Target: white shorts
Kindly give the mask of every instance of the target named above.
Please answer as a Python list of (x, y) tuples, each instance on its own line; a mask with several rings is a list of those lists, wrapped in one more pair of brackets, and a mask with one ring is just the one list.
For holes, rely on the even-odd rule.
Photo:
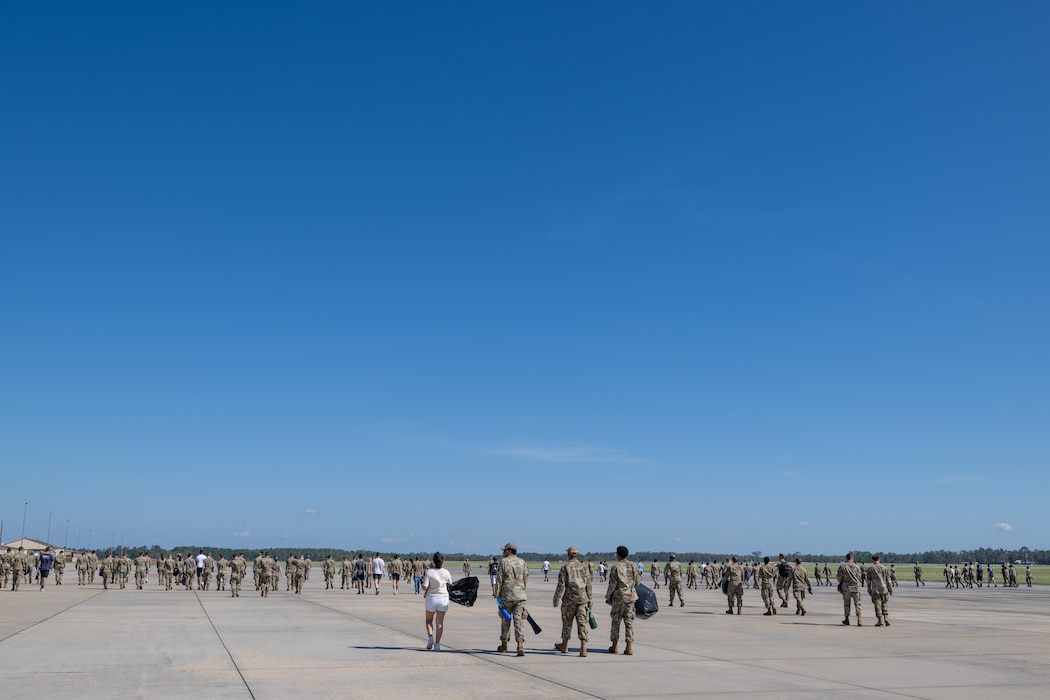
[(490, 575), (490, 584), (494, 586), (496, 585), (497, 580), (497, 576), (495, 575)]
[(449, 605), (449, 599), (447, 595), (443, 596), (435, 596), (427, 595), (425, 598), (425, 610), (428, 612), (446, 612)]

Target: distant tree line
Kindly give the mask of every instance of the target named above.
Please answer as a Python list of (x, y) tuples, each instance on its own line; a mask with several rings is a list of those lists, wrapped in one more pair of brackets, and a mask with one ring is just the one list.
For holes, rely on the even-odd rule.
[[(925, 564), (938, 564), (970, 562), (992, 563), (997, 562), (1030, 561), (1036, 564), (1050, 564), (1050, 550), (1030, 549), (1023, 547), (1019, 549), (985, 548), (958, 551), (934, 550), (919, 553), (871, 552), (864, 550), (853, 550), (857, 561), (868, 561), (873, 554), (878, 554), (883, 562), (917, 562)], [(291, 554), (304, 555), (316, 562), (331, 554), (336, 561), (346, 557), (353, 559), (360, 553), (368, 558), (378, 551), (387, 560), (396, 553), (403, 559), (421, 559), (428, 562), (434, 552), (401, 552), (394, 550), (356, 549), (297, 548), (284, 546), (265, 550), (282, 562)], [(202, 550), (216, 558), (223, 555), (228, 559), (241, 552), (249, 559), (253, 559), (258, 549), (211, 547), (203, 545), (186, 545), (165, 549), (156, 544), (97, 550), (103, 556), (111, 551), (118, 553), (125, 551), (133, 557), (140, 551), (146, 551), (152, 559), (170, 552), (178, 554), (195, 553)], [(838, 562), (844, 559), (845, 553), (828, 555), (784, 551), (785, 556), (793, 561), (796, 557), (808, 562)], [(702, 552), (675, 552), (678, 561), (725, 561), (731, 554)], [(484, 554), (457, 552), (443, 552), (446, 561), (470, 560), (483, 563), (491, 556), (499, 557), (500, 553)], [(667, 561), (670, 551), (643, 551), (631, 552), (630, 558), (637, 562)], [(519, 552), (519, 556), (529, 561), (559, 561), (565, 559), (565, 553)], [(615, 552), (608, 551), (580, 553), (583, 560), (615, 561)], [(761, 552), (756, 550), (749, 553), (735, 553), (740, 560), (759, 560), (766, 555), (775, 560), (779, 552)]]

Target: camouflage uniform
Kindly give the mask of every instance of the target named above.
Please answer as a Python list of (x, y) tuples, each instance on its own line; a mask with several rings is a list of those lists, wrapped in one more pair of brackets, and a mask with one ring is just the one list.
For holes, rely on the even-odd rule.
[(215, 561), (209, 553), (205, 558), (202, 575), (203, 590), (210, 590), (210, 586), (212, 575), (215, 569)]
[(681, 575), (682, 571), (680, 563), (676, 561), (675, 555), (671, 555), (668, 562), (664, 567), (663, 574), (667, 582), (670, 594), (670, 605), (673, 605), (676, 592), (681, 606), (684, 606), (684, 600), (682, 596)]
[[(518, 654), (523, 656), (524, 624), (527, 613), (525, 608), (528, 571), (526, 563), (516, 555), (517, 547), (510, 543), (504, 549), (505, 556), (498, 562), (497, 573), (496, 594), (512, 617), (515, 639), (518, 643)], [(511, 623), (501, 615), (501, 650), (506, 652), (506, 645), (509, 640)], [(510, 556), (505, 553), (511, 551)]]
[(654, 589), (660, 589), (659, 579), (660, 572), (657, 560), (655, 558), (650, 567), (651, 580), (653, 584)]
[(18, 591), (22, 580), (26, 563), (26, 557), (21, 546), (18, 551), (11, 553), (10, 564), (12, 583), (12, 591)]
[(146, 553), (142, 553), (134, 559), (135, 566), (135, 577), (137, 589), (143, 589), (146, 579), (150, 562), (149, 557), (144, 554)]
[(872, 564), (867, 567), (866, 574), (868, 591), (871, 598), (877, 619), (876, 627), (885, 625), (889, 626), (887, 603), (891, 587), (891, 583), (888, 570), (877, 560), (873, 560)]
[(760, 591), (764, 606), (766, 609), (765, 615), (769, 616), (777, 614), (773, 580), (776, 575), (776, 571), (778, 564), (774, 562), (768, 562), (757, 569), (756, 577), (760, 585)]
[(697, 580), (698, 568), (695, 562), (690, 561), (687, 570), (687, 588), (697, 588)]
[(586, 656), (586, 643), (589, 637), (588, 614), (591, 605), (592, 587), (592, 579), (588, 572), (587, 567), (576, 558), (576, 548), (570, 548), (570, 559), (560, 569), (553, 601), (555, 608), (561, 603), (561, 618), (562, 622), (561, 645), (555, 645), (562, 653), (566, 653), (568, 640), (571, 636), (572, 623), (575, 619), (579, 639), (582, 643), (581, 656)]
[(247, 563), (242, 554), (239, 554), (230, 561), (230, 579), (231, 597), (239, 597), (241, 588), (241, 583), (246, 572), (247, 567)]
[(742, 613), (743, 579), (743, 568), (739, 562), (732, 560), (723, 573), (727, 581), (727, 595), (729, 607), (725, 613), (732, 614), (735, 600), (738, 615)]
[(840, 584), (844, 607), (844, 619), (842, 624), (848, 625), (851, 608), (851, 603), (856, 612), (858, 626), (862, 626), (861, 609), (861, 603), (859, 593), (859, 587), (864, 575), (860, 566), (853, 562), (851, 555), (847, 560), (838, 567), (836, 578)]
[(220, 591), (224, 591), (226, 588), (227, 573), (229, 562), (225, 559), (223, 554), (220, 554), (220, 558), (216, 562), (216, 590)]
[(336, 571), (336, 566), (334, 561), (329, 554), (322, 563), (322, 570), (325, 583), (325, 590), (334, 589), (334, 578)]
[(271, 581), (270, 579), (274, 561), (268, 554), (264, 554), (256, 559), (256, 573), (261, 597), (268, 597)]
[(66, 564), (64, 551), (60, 550), (56, 555), (54, 564), (55, 580), (55, 585), (62, 585), (62, 578)]
[(341, 589), (347, 589), (351, 588), (350, 581), (352, 566), (350, 561), (345, 555), (340, 566), (341, 584)]
[(917, 563), (913, 566), (913, 570), (916, 586), (917, 587), (921, 584), (922, 586), (926, 585), (922, 579), (922, 567)]
[(794, 598), (796, 602), (796, 614), (801, 615), (806, 615), (806, 610), (803, 602), (806, 594), (806, 591), (810, 586), (808, 575), (804, 567), (801, 563), (796, 563), (792, 570), (792, 581)]
[(605, 602), (611, 606), (611, 616), (610, 639), (614, 645), (610, 648), (611, 653), (616, 653), (619, 636), (620, 624), (623, 623), (625, 640), (629, 646), (634, 642), (633, 624), (635, 617), (635, 611), (634, 604), (637, 599), (636, 587), (641, 581), (641, 575), (636, 565), (632, 562), (625, 558), (617, 561), (610, 566), (609, 579)]

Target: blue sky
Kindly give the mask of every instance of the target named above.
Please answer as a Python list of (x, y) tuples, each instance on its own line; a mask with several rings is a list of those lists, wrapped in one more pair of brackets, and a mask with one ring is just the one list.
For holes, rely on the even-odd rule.
[(495, 552), (508, 538), (527, 550), (655, 549), (749, 553), (1047, 546), (1050, 358), (1050, 58), (1045, 43), (1050, 11), (1046, 3), (539, 3), (8, 4), (0, 10), (0, 132), (0, 472), (5, 541), (18, 536), (27, 499), (26, 534), (63, 543), (109, 542)]

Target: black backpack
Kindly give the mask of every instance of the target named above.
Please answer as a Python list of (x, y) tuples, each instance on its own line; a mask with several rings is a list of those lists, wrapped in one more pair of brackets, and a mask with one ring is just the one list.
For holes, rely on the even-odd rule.
[(792, 575), (792, 569), (790, 565), (785, 561), (781, 561), (778, 566), (778, 571), (779, 577), (784, 578), (790, 578)]

